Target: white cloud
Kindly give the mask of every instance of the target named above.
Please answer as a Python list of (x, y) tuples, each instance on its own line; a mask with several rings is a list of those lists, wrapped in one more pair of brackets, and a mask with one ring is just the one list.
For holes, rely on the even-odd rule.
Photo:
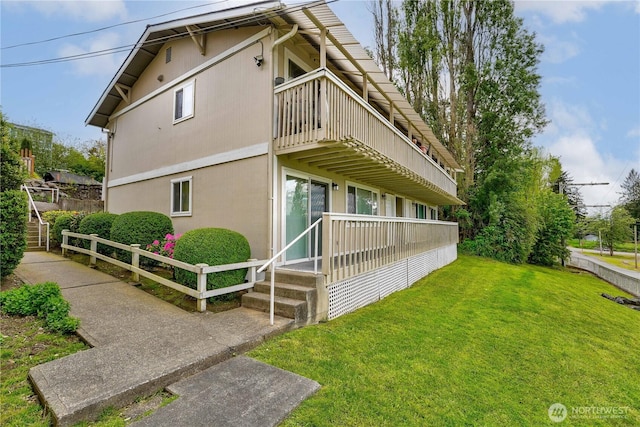
[(533, 1), (515, 1), (516, 10), (523, 12), (528, 11), (541, 14), (551, 19), (554, 23), (559, 24), (567, 22), (580, 22), (584, 20), (589, 10), (599, 10), (608, 1), (597, 1), (593, 0), (585, 1), (540, 0)]
[[(113, 54), (106, 54), (108, 55), (94, 56), (89, 58), (76, 60), (70, 62), (74, 68), (75, 72), (80, 75), (113, 75), (117, 70), (121, 62), (121, 55)], [(64, 45), (59, 52), (60, 56), (64, 57), (85, 54), (91, 52), (97, 52), (119, 46), (121, 37), (116, 32), (109, 32), (99, 36), (82, 45), (70, 44)]]
[(542, 60), (543, 60), (556, 64), (564, 62), (578, 55), (581, 51), (580, 44), (575, 35), (573, 35), (573, 40), (561, 40), (554, 36), (547, 36), (539, 34), (537, 38), (544, 46), (544, 51), (542, 55)]
[(543, 77), (543, 84), (547, 84), (552, 85), (550, 84), (559, 85), (566, 85), (575, 86), (576, 82), (576, 78), (572, 76), (570, 77), (554, 76), (551, 76), (547, 77)]
[[(584, 106), (567, 104), (555, 98), (549, 105), (548, 111), (551, 122), (545, 130), (542, 139), (547, 142), (543, 145), (551, 155), (559, 157), (564, 171), (568, 172), (573, 179), (574, 183), (601, 183), (606, 182), (610, 185), (586, 186), (581, 186), (580, 191), (586, 205), (616, 205), (619, 200), (620, 183), (633, 165), (633, 161), (626, 159), (617, 159), (610, 155), (605, 155), (599, 150), (598, 141), (602, 124), (595, 120)], [(596, 213), (597, 209), (591, 209), (590, 213)]]
[(18, 0), (14, 5), (20, 4), (31, 8), (49, 17), (65, 17), (77, 21), (96, 22), (108, 20), (114, 18), (126, 18), (127, 12), (124, 0), (78, 0), (72, 1), (66, 0), (42, 0), (38, 1), (24, 0)]
[(626, 136), (630, 138), (636, 138), (640, 137), (640, 126), (638, 126), (636, 127), (631, 129), (627, 132)]

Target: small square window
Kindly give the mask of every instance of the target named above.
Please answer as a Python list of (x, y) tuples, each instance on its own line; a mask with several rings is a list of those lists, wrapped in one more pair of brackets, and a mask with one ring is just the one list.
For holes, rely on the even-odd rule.
[(191, 209), (192, 203), (192, 176), (171, 180), (171, 216), (190, 216), (192, 213)]
[(174, 123), (193, 117), (194, 113), (194, 80), (178, 88), (174, 92)]

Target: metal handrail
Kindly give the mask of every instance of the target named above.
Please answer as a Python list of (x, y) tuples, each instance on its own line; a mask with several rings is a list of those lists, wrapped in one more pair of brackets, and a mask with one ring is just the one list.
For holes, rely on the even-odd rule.
[(51, 203), (58, 203), (59, 201), (59, 189), (57, 188), (45, 188), (29, 186), (23, 186), (24, 188), (29, 189), (43, 191), (51, 191)]
[(46, 251), (49, 252), (49, 243), (50, 225), (48, 222), (44, 222), (41, 217), (33, 199), (29, 191), (29, 187), (22, 185), (21, 187), (27, 194), (29, 201), (30, 208), (29, 211), (29, 221), (31, 221), (31, 214), (32, 210), (35, 211), (39, 223), (38, 228), (38, 246), (42, 246), (42, 235), (41, 231), (43, 225), (46, 225)]
[[(292, 246), (313, 229), (315, 229), (315, 241), (314, 264), (314, 273), (317, 274), (318, 244), (318, 226), (322, 221), (323, 218), (320, 218), (300, 234), (263, 265), (257, 270), (257, 274), (263, 272), (266, 268), (270, 266)], [(274, 276), (275, 268), (272, 268), (270, 274), (270, 324), (274, 325), (274, 305), (275, 281)]]

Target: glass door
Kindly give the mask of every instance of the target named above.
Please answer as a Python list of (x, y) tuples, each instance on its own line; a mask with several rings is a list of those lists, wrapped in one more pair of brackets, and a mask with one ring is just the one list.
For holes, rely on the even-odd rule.
[[(329, 209), (328, 203), (329, 187), (328, 183), (291, 175), (286, 175), (285, 190), (286, 204), (285, 215), (286, 244), (290, 243), (319, 218)], [(286, 260), (307, 259), (314, 255), (315, 245), (315, 234), (311, 233), (298, 240), (286, 253)], [(318, 254), (321, 255), (321, 229), (319, 229), (318, 246)]]

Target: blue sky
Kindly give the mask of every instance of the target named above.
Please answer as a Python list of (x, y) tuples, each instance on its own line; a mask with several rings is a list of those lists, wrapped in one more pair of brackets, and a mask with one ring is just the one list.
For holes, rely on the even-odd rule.
[[(619, 186), (632, 168), (640, 171), (640, 1), (539, 1), (516, 1), (516, 12), (545, 47), (539, 71), (543, 78), (541, 92), (550, 123), (542, 134), (535, 137), (534, 144), (559, 157), (576, 182), (611, 182), (610, 186), (584, 187), (581, 191), (587, 204), (616, 204), (619, 197)], [(84, 126), (84, 121), (125, 57), (126, 53), (101, 56), (89, 59), (25, 67), (6, 67), (11, 64), (63, 57), (98, 50), (130, 45), (138, 40), (146, 25), (218, 8), (235, 6), (246, 2), (227, 0), (206, 2), (141, 0), (13, 1), (3, 0), (0, 4), (1, 37), (0, 102), (4, 114), (13, 122), (46, 128), (56, 133), (58, 140), (71, 144), (102, 138), (100, 129)], [(366, 1), (340, 0), (330, 6), (364, 46), (372, 46), (372, 24)], [(83, 35), (14, 48), (9, 46), (87, 31), (138, 19), (143, 21)], [(197, 8), (153, 19), (148, 18), (194, 6)]]

